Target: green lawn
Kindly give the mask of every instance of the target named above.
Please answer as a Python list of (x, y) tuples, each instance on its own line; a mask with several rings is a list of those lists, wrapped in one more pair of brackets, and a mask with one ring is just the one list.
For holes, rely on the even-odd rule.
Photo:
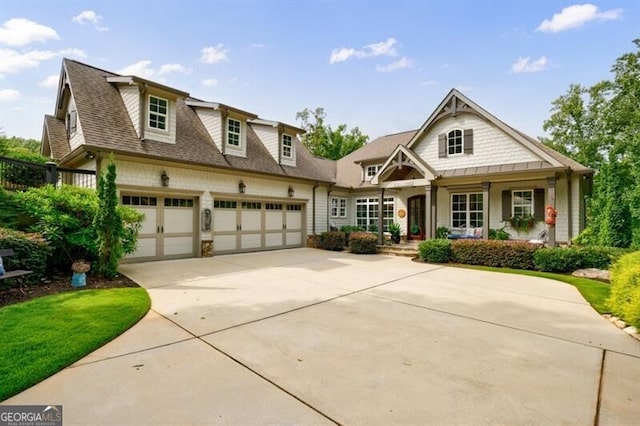
[(141, 288), (116, 288), (103, 290), (85, 290), (42, 297), (27, 302), (0, 308), (0, 402), (39, 382), (78, 360), (106, 343), (126, 330), (142, 318), (150, 307), (150, 300), (145, 290)]
[(576, 287), (581, 294), (592, 306), (598, 313), (603, 314), (611, 312), (606, 302), (610, 294), (610, 287), (608, 284), (595, 280), (567, 275), (536, 271), (504, 268), (482, 266), (462, 265), (454, 265), (457, 267), (461, 267), (489, 271), (525, 275), (546, 278), (561, 281)]

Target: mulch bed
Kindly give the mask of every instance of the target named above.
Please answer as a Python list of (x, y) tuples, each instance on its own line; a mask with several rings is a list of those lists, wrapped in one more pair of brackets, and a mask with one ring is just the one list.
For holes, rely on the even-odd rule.
[[(80, 290), (71, 286), (71, 273), (57, 275), (44, 279), (41, 283), (28, 285), (21, 288), (13, 287), (0, 287), (0, 307), (33, 299), (38, 297), (65, 292), (78, 291)], [(119, 274), (112, 280), (97, 277), (87, 274), (86, 282), (86, 286), (80, 289), (101, 289), (131, 287), (137, 287), (139, 285), (124, 275)]]

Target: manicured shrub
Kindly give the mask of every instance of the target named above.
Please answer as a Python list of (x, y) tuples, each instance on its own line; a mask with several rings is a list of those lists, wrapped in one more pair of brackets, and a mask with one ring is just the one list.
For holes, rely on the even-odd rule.
[(612, 268), (611, 285), (611, 293), (607, 302), (613, 313), (621, 317), (628, 323), (639, 329), (640, 329), (640, 251), (627, 254), (619, 258)]
[(353, 225), (344, 225), (340, 227), (339, 231), (344, 233), (345, 235), (345, 245), (348, 245), (349, 241), (350, 235), (353, 232), (361, 232), (365, 231), (365, 229), (359, 226)]
[(425, 240), (418, 245), (419, 258), (423, 261), (435, 263), (445, 263), (449, 261), (451, 257), (451, 241), (447, 239), (433, 239), (431, 240)]
[(436, 238), (441, 239), (446, 239), (448, 238), (449, 230), (447, 227), (443, 226), (439, 227), (438, 227), (436, 231)]
[(493, 240), (509, 240), (510, 238), (510, 233), (506, 231), (504, 225), (502, 228), (496, 229), (490, 229), (488, 239)]
[(376, 234), (362, 232), (354, 232), (350, 234), (349, 242), (349, 246), (352, 253), (361, 254), (376, 254), (377, 236)]
[(608, 269), (611, 263), (623, 253), (622, 249), (607, 247), (586, 246), (588, 247), (541, 248), (534, 253), (534, 264), (536, 269), (547, 272), (571, 272), (580, 269), (587, 268)]
[(320, 236), (320, 248), (327, 250), (340, 251), (344, 250), (345, 244), (345, 233), (338, 231), (332, 231), (328, 232), (323, 232)]
[(452, 261), (457, 263), (519, 269), (534, 269), (533, 256), (535, 251), (539, 249), (537, 245), (532, 243), (517, 241), (477, 240), (456, 240), (451, 243)]
[(3, 258), (3, 263), (6, 270), (12, 270), (21, 269), (35, 272), (27, 277), (27, 281), (31, 283), (39, 282), (46, 274), (47, 259), (51, 251), (47, 242), (40, 234), (23, 232), (4, 228), (0, 228), (0, 249), (13, 249), (16, 255)]

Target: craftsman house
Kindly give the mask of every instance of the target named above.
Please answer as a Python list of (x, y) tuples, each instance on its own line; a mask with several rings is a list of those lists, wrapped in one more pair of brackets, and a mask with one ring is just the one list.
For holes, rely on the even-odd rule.
[[(307, 236), (349, 224), (382, 230), (392, 222), (398, 222), (409, 239), (434, 238), (438, 227), (447, 227), (466, 237), (488, 238), (489, 229), (505, 227), (517, 239), (534, 238), (544, 227), (545, 206), (557, 209), (556, 225), (550, 228), (550, 241), (569, 242), (584, 226), (584, 198), (593, 172), (504, 123), (459, 92), (452, 89), (418, 130), (381, 137), (336, 162), (311, 156), (298, 139), (303, 130), (289, 124), (268, 120), (234, 107), (192, 97), (188, 93), (134, 76), (123, 76), (67, 59), (63, 60), (54, 115), (45, 115), (41, 152), (66, 167), (103, 171), (111, 153), (116, 160), (120, 201), (145, 213), (137, 251), (127, 259), (137, 261), (199, 256), (303, 246)], [(517, 217), (532, 217), (530, 228), (514, 230), (511, 224)]]

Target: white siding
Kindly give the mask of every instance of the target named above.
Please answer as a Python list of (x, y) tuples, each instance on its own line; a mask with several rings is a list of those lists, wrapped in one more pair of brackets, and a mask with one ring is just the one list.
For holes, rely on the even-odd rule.
[[(177, 117), (175, 100), (167, 99), (168, 103), (168, 112), (167, 129), (166, 131), (150, 128), (148, 124), (148, 105), (147, 106), (144, 119), (145, 127), (145, 139), (174, 144), (176, 137), (176, 121)], [(148, 102), (149, 96), (145, 96), (145, 102)], [(156, 95), (150, 94), (154, 96)], [(162, 99), (166, 99), (161, 97)]]
[(223, 135), (222, 130), (222, 118), (220, 112), (207, 108), (194, 108), (197, 114), (207, 131), (213, 140), (218, 149), (222, 152), (222, 139)]
[[(413, 150), (432, 167), (437, 170), (441, 170), (515, 163), (522, 162), (539, 161), (539, 158), (492, 124), (474, 115), (468, 114), (460, 114), (456, 117), (452, 117), (441, 120), (426, 133), (417, 144), (413, 146)], [(438, 158), (438, 135), (454, 129), (469, 129), (473, 129), (474, 141), (473, 154), (462, 154), (454, 155), (444, 158)]]
[[(325, 185), (320, 185), (316, 190), (316, 204), (315, 208), (316, 220), (316, 234), (319, 234), (328, 230), (328, 212), (327, 208), (328, 204), (328, 187)], [(308, 234), (313, 234), (312, 212), (310, 207), (307, 210), (307, 230)]]
[(70, 111), (76, 111), (76, 128), (75, 132), (71, 133), (69, 142), (70, 144), (71, 150), (73, 150), (85, 143), (84, 135), (77, 110), (75, 104), (74, 98), (71, 98), (67, 107), (67, 110), (65, 114), (65, 118)]
[(141, 136), (140, 121), (140, 95), (138, 86), (134, 85), (127, 86), (119, 86), (118, 89), (128, 113), (132, 123), (139, 138)]
[(250, 125), (276, 162), (279, 161), (279, 152), (278, 133), (277, 128), (272, 126), (256, 124), (250, 124)]
[[(291, 138), (292, 143), (291, 150), (291, 157), (287, 157), (281, 156), (281, 164), (290, 166), (295, 167), (296, 165), (296, 146), (300, 143), (295, 136), (296, 135), (288, 134)], [(281, 151), (282, 147), (282, 140), (280, 140), (279, 148)], [(282, 136), (279, 137), (282, 138)]]

